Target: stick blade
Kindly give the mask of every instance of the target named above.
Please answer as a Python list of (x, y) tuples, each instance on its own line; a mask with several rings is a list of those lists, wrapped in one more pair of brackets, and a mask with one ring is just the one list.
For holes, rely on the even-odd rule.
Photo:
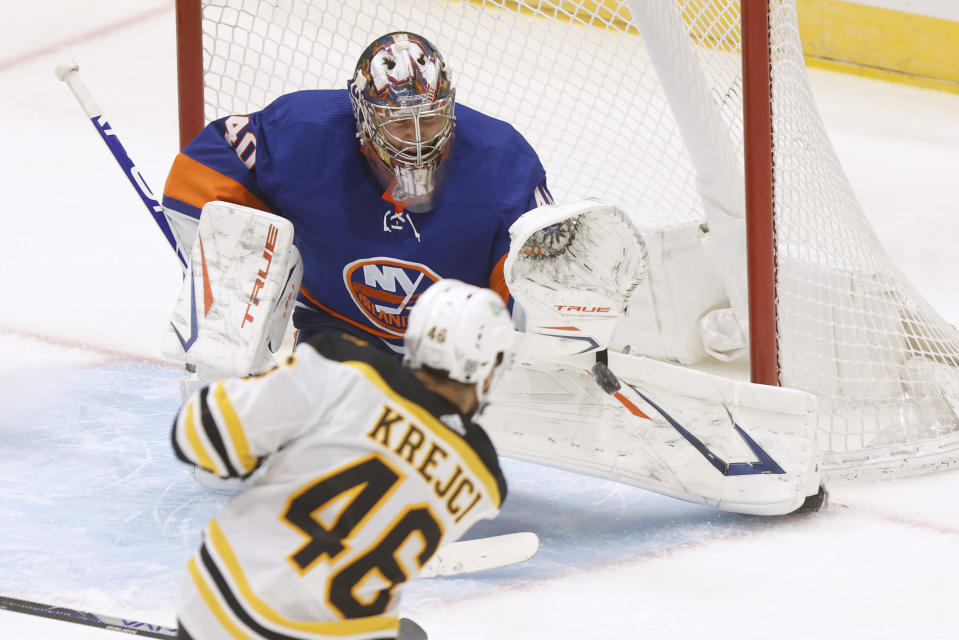
[(535, 555), (539, 547), (539, 538), (534, 532), (520, 532), (452, 543), (440, 549), (432, 559), (421, 570), (417, 577), (434, 577), (447, 576), (496, 568), (524, 562)]

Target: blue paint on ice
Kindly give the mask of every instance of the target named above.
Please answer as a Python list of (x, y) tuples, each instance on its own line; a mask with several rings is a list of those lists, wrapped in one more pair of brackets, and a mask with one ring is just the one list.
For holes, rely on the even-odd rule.
[[(0, 416), (0, 593), (82, 599), (85, 592), (120, 594), (129, 605), (153, 606), (167, 600), (172, 608), (176, 584), (209, 518), (215, 514), (226, 497), (201, 488), (190, 476), (187, 467), (174, 458), (169, 441), (170, 425), (179, 403), (178, 383), (182, 370), (138, 361), (3, 382), (5, 390), (19, 393), (20, 408)], [(478, 524), (467, 538), (531, 529), (541, 537), (541, 550), (531, 561), (512, 567), (451, 578), (418, 581), (407, 591), (407, 604), (421, 604), (453, 593), (463, 595), (655, 553), (680, 545), (721, 536), (757, 520), (686, 503), (627, 486), (515, 460), (503, 460), (511, 491), (500, 518)]]

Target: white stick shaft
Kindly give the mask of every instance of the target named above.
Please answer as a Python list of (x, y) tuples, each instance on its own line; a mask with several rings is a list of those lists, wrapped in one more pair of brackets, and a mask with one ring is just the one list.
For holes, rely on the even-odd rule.
[(119, 139), (93, 98), (92, 94), (80, 77), (78, 64), (71, 59), (55, 67), (55, 72), (58, 78), (68, 85), (80, 105), (123, 171), (128, 180), (155, 221), (169, 244), (176, 254), (184, 271), (187, 265), (183, 252), (179, 249), (177, 240), (164, 214), (162, 205), (147, 184), (142, 175), (128, 155)]
[(78, 72), (80, 67), (74, 60), (70, 60), (59, 65), (55, 71), (58, 78), (66, 83), (69, 87), (85, 112), (88, 118), (93, 118), (102, 115), (101, 111), (89, 91)]

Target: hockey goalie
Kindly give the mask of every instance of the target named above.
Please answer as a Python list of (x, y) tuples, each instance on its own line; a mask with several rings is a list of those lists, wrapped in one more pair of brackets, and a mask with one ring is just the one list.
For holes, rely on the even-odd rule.
[[(649, 277), (646, 243), (624, 211), (593, 199), (559, 206), (546, 204), (523, 215), (510, 228), (511, 246), (503, 269), (521, 326), (519, 363), (492, 397), (480, 420), (503, 455), (608, 479), (725, 510), (775, 516), (794, 511), (819, 495), (821, 456), (816, 446), (816, 400), (804, 392), (736, 381), (615, 349), (617, 327), (635, 317), (628, 305), (647, 302), (637, 296)], [(211, 202), (203, 208), (189, 266), (164, 343), (165, 354), (195, 366), (197, 373), (187, 387), (230, 375), (246, 375), (269, 367), (287, 329), (303, 267), (290, 222), (275, 215), (229, 203)]]

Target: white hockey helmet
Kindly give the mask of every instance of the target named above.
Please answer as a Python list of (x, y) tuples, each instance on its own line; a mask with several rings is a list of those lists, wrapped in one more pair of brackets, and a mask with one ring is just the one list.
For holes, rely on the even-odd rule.
[[(494, 384), (512, 364), (515, 343), (513, 325), (508, 311), (501, 298), (491, 290), (472, 285), (453, 279), (442, 279), (429, 287), (419, 298), (410, 312), (408, 325), (405, 335), (405, 365), (415, 369), (425, 367), (446, 372), (450, 379), (469, 384), (477, 383), (477, 396), (482, 403)], [(484, 381), (494, 372), (490, 386), (485, 388)]]

